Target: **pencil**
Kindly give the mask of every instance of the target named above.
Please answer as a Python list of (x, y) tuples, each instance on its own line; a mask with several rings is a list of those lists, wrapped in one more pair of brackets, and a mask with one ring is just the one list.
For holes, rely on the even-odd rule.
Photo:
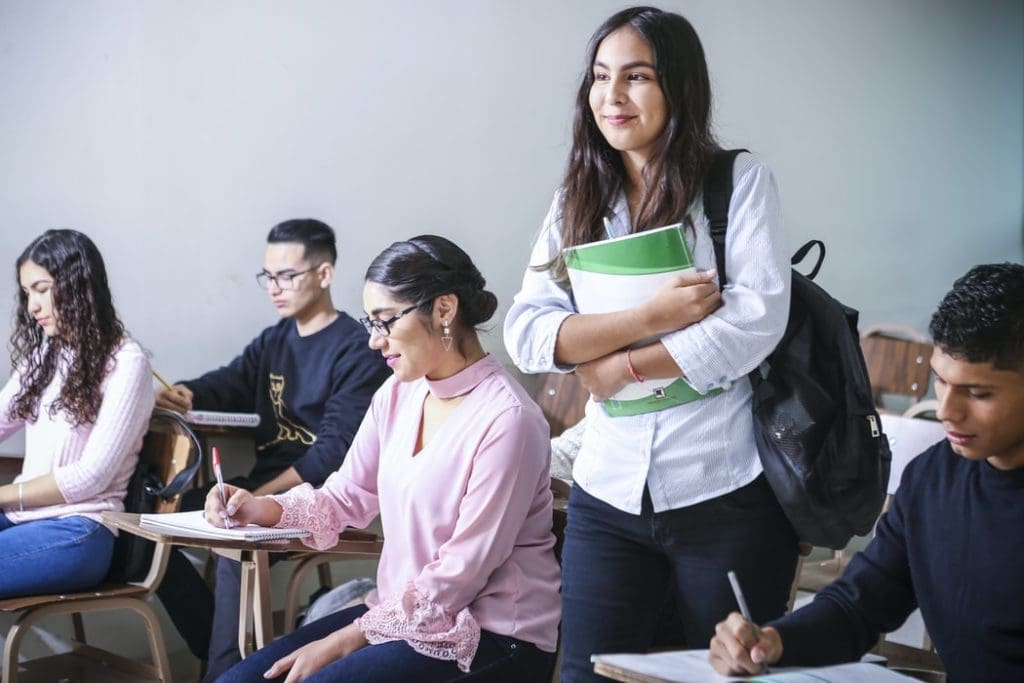
[(152, 374), (161, 384), (165, 386), (167, 390), (176, 393), (176, 391), (172, 385), (165, 379), (154, 369), (152, 369)]

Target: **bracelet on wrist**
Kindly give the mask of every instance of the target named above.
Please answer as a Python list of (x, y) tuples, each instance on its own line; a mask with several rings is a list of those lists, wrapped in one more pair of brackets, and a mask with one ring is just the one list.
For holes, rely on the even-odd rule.
[(631, 349), (627, 349), (625, 357), (626, 357), (626, 363), (628, 372), (635, 382), (640, 383), (644, 382), (646, 378), (641, 374), (637, 370), (633, 364), (631, 358)]

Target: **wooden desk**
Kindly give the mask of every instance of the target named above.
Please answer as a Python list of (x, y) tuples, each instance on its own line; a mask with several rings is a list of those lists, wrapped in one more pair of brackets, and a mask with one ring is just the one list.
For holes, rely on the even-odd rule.
[[(298, 540), (253, 542), (202, 538), (171, 534), (140, 526), (140, 514), (107, 512), (102, 515), (104, 522), (120, 530), (160, 543), (190, 547), (207, 548), (220, 555), (240, 562), (242, 566), (239, 630), (239, 649), (243, 657), (262, 647), (273, 639), (269, 560), (269, 552), (310, 552), (310, 548)], [(374, 534), (352, 530), (345, 530), (334, 547), (320, 552), (337, 554), (348, 558), (355, 557), (379, 558), (384, 541)]]

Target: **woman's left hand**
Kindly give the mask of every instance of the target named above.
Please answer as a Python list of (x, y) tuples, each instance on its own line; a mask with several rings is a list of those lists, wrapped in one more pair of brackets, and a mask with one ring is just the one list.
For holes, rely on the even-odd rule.
[(275, 662), (263, 675), (270, 680), (288, 672), (285, 683), (299, 683), (331, 663), (369, 645), (362, 631), (353, 623), (327, 637), (307, 644)]
[(616, 352), (576, 366), (575, 373), (583, 386), (591, 395), (594, 401), (599, 402), (604, 401), (616, 393), (633, 380), (629, 373), (624, 352)]

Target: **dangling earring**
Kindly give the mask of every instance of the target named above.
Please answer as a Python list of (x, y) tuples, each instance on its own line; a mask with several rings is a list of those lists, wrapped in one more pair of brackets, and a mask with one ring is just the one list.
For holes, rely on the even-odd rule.
[(447, 321), (442, 321), (443, 329), (443, 333), (441, 339), (442, 346), (444, 347), (445, 351), (450, 351), (452, 346), (453, 338), (450, 328)]

